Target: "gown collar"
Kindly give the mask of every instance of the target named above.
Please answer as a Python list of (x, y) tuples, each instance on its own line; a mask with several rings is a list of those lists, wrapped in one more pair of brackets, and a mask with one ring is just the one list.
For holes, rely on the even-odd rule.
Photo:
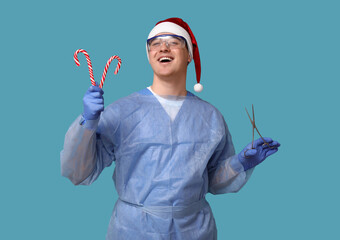
[[(143, 95), (153, 95), (153, 94), (149, 89), (145, 88), (137, 92), (140, 94)], [(185, 96), (194, 96), (194, 94), (190, 93), (192, 92), (187, 91), (187, 95)]]

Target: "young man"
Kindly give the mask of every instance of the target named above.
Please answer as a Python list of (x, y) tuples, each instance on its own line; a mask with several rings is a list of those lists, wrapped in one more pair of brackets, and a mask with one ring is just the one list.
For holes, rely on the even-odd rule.
[(84, 112), (71, 126), (66, 135), (64, 149), (61, 153), (61, 163), (62, 175), (67, 177), (75, 184), (90, 184), (97, 179), (103, 169), (115, 162), (115, 169), (113, 177), (119, 197), (112, 214), (107, 234), (107, 239), (114, 240), (142, 239), (149, 240), (158, 239), (213, 240), (217, 239), (217, 230), (211, 209), (205, 198), (206, 193), (218, 194), (238, 191), (247, 181), (255, 166), (260, 163), (268, 156), (276, 152), (280, 144), (266, 137), (270, 147), (260, 139), (254, 142), (254, 150), (250, 144), (236, 156), (228, 128), (221, 113), (211, 105), (186, 90), (186, 81), (187, 65), (194, 59), (197, 79), (195, 90), (200, 91), (200, 62), (196, 39), (187, 24), (179, 18), (171, 18), (158, 23), (150, 33), (147, 42), (147, 55), (154, 73), (152, 86), (130, 95), (115, 102), (104, 109), (102, 91), (98, 86), (91, 86), (84, 96)]

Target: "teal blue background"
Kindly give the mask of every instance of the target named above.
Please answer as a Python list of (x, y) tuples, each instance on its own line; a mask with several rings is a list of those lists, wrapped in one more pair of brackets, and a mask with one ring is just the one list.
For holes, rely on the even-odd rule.
[[(197, 38), (202, 61), (202, 83), (205, 90), (197, 95), (216, 106), (224, 115), (232, 134), (236, 150), (240, 151), (251, 139), (251, 126), (244, 109), (254, 103), (257, 125), (262, 135), (277, 139), (282, 145), (279, 152), (257, 167), (249, 182), (238, 194), (208, 195), (217, 223), (219, 239), (336, 239), (339, 223), (339, 124), (340, 36), (339, 32), (340, 14), (340, 1), (287, 0), (283, 1), (264, 0), (252, 1), (87, 1), (3, 1), (0, 6), (1, 36), (0, 41), (1, 91), (0, 98), (1, 110), (0, 239), (104, 239), (110, 216), (117, 196), (111, 179), (113, 167), (108, 168), (91, 187), (73, 186), (69, 180), (60, 176), (59, 155), (68, 126), (82, 111), (82, 98), (90, 83), (85, 57), (79, 54), (80, 68), (74, 64), (73, 55), (76, 49), (83, 48), (89, 52), (93, 64), (95, 79), (99, 81), (107, 59), (113, 55), (119, 55), (124, 63), (118, 75), (113, 74), (114, 62), (109, 70), (104, 87), (105, 105), (151, 84), (152, 72), (146, 57), (145, 42), (149, 32), (157, 21), (174, 16), (181, 17), (188, 22)], [(190, 63), (186, 87), (191, 91), (195, 81), (194, 66)]]

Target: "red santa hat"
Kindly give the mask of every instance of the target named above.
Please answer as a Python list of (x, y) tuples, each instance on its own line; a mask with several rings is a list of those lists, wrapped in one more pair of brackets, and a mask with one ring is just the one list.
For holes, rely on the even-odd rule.
[[(156, 25), (151, 31), (147, 39), (149, 39), (155, 36), (160, 33), (167, 32), (175, 34), (181, 36), (185, 38), (187, 43), (188, 49), (191, 59), (193, 59), (195, 63), (196, 76), (197, 84), (195, 84), (194, 89), (196, 92), (200, 92), (203, 90), (203, 86), (200, 84), (201, 70), (201, 65), (198, 47), (197, 42), (188, 24), (179, 18), (171, 18), (158, 22)], [(147, 48), (147, 56), (149, 60), (149, 54)]]

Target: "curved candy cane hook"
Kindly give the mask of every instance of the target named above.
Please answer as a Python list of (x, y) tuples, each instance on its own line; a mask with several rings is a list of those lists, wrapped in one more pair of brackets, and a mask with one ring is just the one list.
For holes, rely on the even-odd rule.
[(107, 62), (106, 66), (105, 66), (101, 81), (99, 87), (102, 88), (105, 80), (106, 76), (109, 66), (113, 59), (117, 59), (118, 61), (117, 66), (114, 72), (114, 74), (117, 74), (121, 66), (121, 60), (119, 56), (113, 55), (115, 56), (110, 57), (110, 58)]
[(92, 66), (90, 58), (88, 54), (85, 50), (81, 49), (78, 49), (74, 54), (74, 60), (77, 66), (81, 66), (80, 65), (77, 55), (80, 51), (81, 52), (85, 55), (87, 62), (89, 70), (90, 77), (92, 85), (95, 86), (96, 84), (94, 78)]

